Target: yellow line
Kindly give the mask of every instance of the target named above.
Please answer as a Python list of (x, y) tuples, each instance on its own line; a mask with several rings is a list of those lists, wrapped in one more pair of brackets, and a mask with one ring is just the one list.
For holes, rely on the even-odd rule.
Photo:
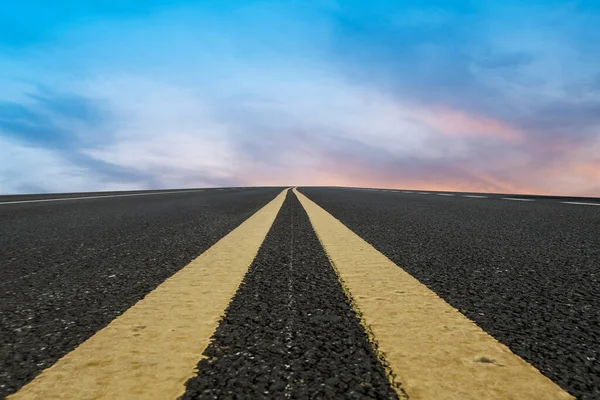
[(181, 270), (168, 279), (135, 305), (85, 342), (44, 371), (31, 382), (9, 398), (13, 400), (27, 399), (173, 399), (185, 393), (184, 383), (194, 375), (194, 370), (231, 299), (256, 255), (286, 196), (287, 188), (273, 200)]
[(410, 399), (572, 399), (572, 397), (537, 370), (494, 339), (429, 289), (396, 265), (319, 206), (294, 189), (333, 265), (359, 311), (364, 324), (369, 327), (377, 342), (378, 350), (384, 354), (385, 361), (392, 370), (400, 386)]

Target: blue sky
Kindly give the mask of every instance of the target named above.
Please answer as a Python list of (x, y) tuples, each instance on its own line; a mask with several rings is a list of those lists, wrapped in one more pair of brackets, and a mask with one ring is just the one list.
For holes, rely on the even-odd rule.
[(326, 0), (304, 1), (55, 1), (50, 8), (45, 1), (25, 1), (0, 4), (0, 193), (17, 193), (244, 185), (336, 185), (476, 191), (543, 193), (600, 196), (600, 1), (344, 1)]

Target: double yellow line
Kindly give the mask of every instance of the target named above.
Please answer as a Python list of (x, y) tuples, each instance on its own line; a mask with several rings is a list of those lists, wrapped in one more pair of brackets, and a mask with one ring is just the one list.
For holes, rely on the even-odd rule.
[[(387, 369), (390, 381), (400, 396), (412, 399), (568, 399), (573, 398), (535, 369), (494, 339), (305, 196), (294, 190), (305, 210), (363, 325), (371, 337), (374, 348)], [(9, 399), (174, 399), (184, 394), (184, 383), (195, 374), (195, 368), (228, 305), (257, 253), (287, 195), (287, 188), (272, 201), (111, 323), (39, 375)]]

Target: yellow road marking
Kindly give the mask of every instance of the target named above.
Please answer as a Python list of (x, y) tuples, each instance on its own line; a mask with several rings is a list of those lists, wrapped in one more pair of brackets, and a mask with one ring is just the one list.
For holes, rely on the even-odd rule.
[(545, 399), (572, 399), (572, 397), (537, 370), (494, 339), (429, 289), (403, 270), (316, 204), (294, 189), (296, 194), (307, 212), (311, 222), (342, 283), (366, 325), (374, 336), (378, 352), (382, 353), (398, 384), (410, 399)]
[(231, 299), (256, 255), (286, 196), (287, 188), (273, 200), (181, 270), (175, 274), (99, 332), (44, 371), (31, 382), (8, 399), (14, 400), (23, 399), (174, 399), (183, 394), (185, 390), (184, 383), (194, 375), (194, 370)]

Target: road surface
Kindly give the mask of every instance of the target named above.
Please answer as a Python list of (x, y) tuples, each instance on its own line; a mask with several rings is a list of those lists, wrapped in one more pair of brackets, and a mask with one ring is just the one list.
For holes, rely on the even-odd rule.
[(117, 398), (219, 398), (232, 396), (298, 398), (482, 398), (567, 398), (600, 399), (600, 203), (597, 199), (340, 188), (300, 188), (297, 192), (276, 188), (211, 189), (13, 196), (0, 196), (0, 398), (12, 394), (11, 398)]

